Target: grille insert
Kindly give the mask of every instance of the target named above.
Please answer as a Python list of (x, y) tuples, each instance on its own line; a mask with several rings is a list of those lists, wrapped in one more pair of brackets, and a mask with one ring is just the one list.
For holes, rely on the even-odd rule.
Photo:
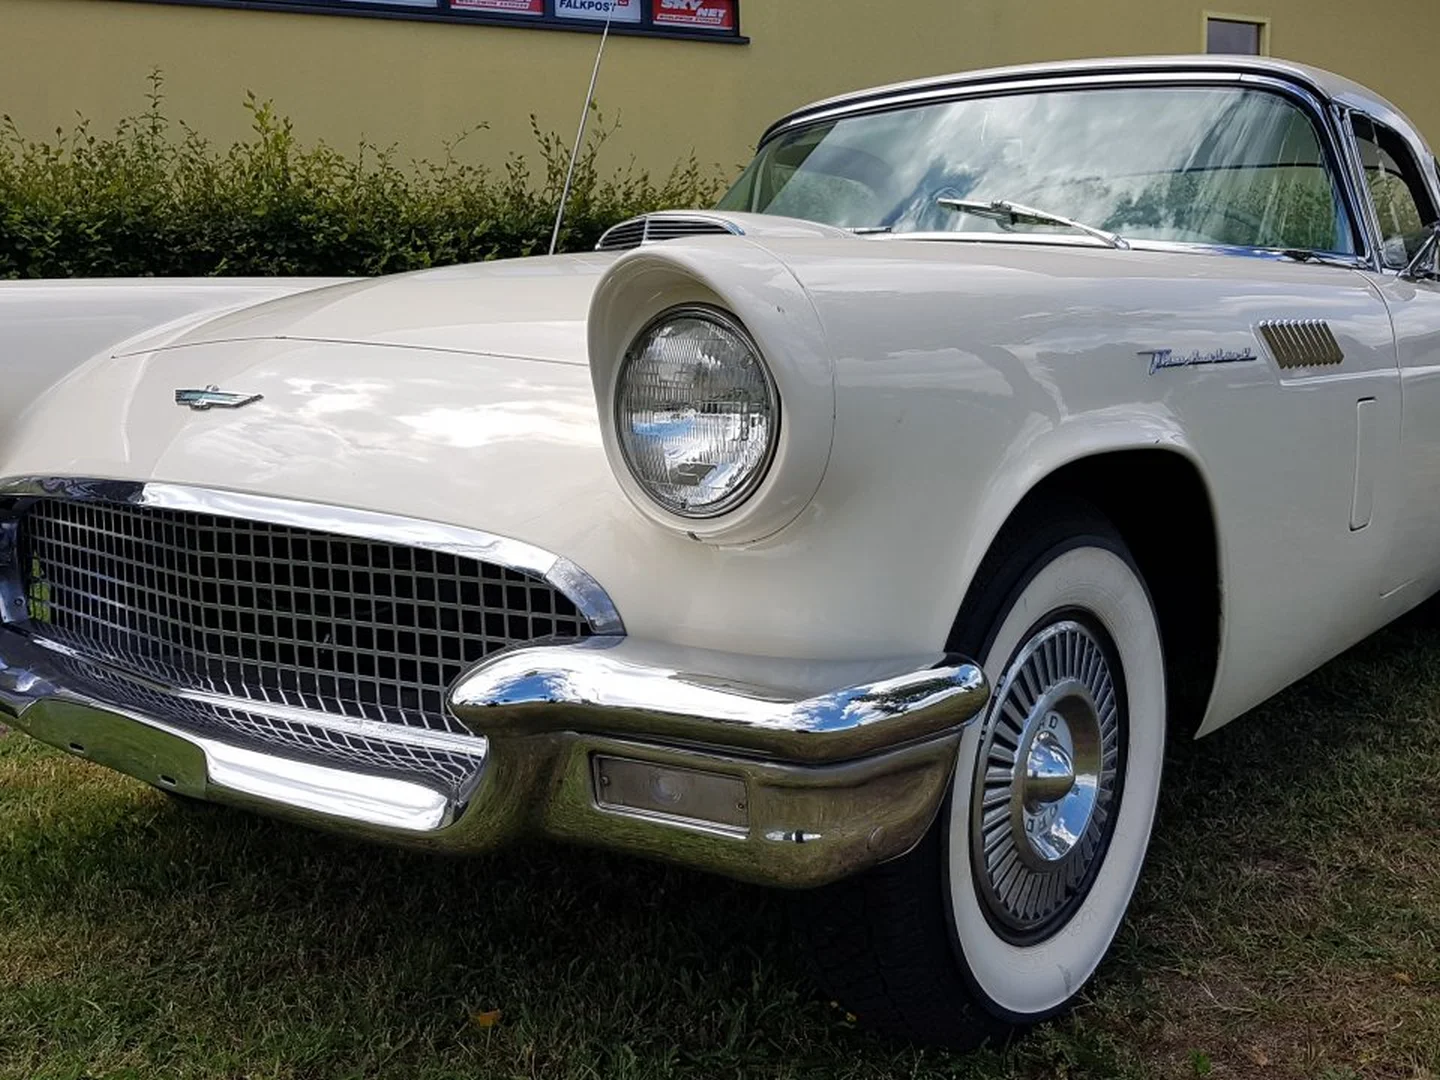
[(741, 235), (741, 230), (737, 225), (719, 218), (669, 213), (647, 215), (622, 222), (604, 233), (597, 244), (597, 252), (630, 250), (646, 245), (684, 237), (712, 235)]
[(418, 781), (463, 799), (479, 774), (484, 758), (481, 744), (469, 748), (421, 745), (391, 738), (379, 738), (231, 708), (193, 702), (146, 687), (95, 663), (60, 656), (53, 662), (66, 673), (68, 685), (108, 703), (140, 711), (192, 732), (264, 752), (282, 751), (287, 758), (307, 759), (322, 765)]
[(444, 692), (464, 669), (503, 647), (544, 637), (586, 637), (592, 629), (571, 601), (550, 584), (514, 570), (447, 553), (247, 520), (141, 505), (45, 498), (30, 505), (21, 517), (20, 542), (31, 619), (38, 635), (120, 669), (175, 686), (341, 716), (461, 733), (465, 730), (444, 710)]

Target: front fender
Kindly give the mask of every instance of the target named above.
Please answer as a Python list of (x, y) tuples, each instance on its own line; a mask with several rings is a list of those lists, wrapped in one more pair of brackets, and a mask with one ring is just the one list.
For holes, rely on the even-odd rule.
[[(835, 420), (835, 365), (833, 351), (807, 294), (783, 262), (759, 244), (731, 237), (668, 243), (636, 250), (618, 260), (598, 284), (590, 309), (588, 341), (591, 372), (607, 457), (622, 489), (639, 513), (663, 528), (705, 541), (733, 545), (761, 540), (792, 524), (815, 495), (831, 457)], [(620, 449), (614, 423), (617, 376), (627, 349), (647, 324), (665, 311), (686, 305), (716, 306), (739, 318), (756, 342), (775, 381), (781, 404), (781, 424), (774, 460), (757, 492), (743, 506), (712, 520), (686, 519), (659, 508), (634, 482)]]
[(1160, 450), (1181, 456), (1205, 476), (1203, 463), (1182, 427), (1180, 418), (1162, 409), (1131, 405), (1101, 409), (1054, 425), (1037, 421), (1017, 432), (1017, 438), (1006, 447), (990, 484), (980, 493), (970, 528), (957, 552), (953, 572), (958, 580), (970, 582), (1002, 529), (1024, 499), (1050, 477), (1066, 467), (1095, 457), (1141, 450)]

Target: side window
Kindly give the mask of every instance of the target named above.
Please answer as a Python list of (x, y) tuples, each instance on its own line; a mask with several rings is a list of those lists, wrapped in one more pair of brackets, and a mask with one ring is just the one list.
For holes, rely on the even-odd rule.
[(1438, 215), (1420, 169), (1408, 144), (1398, 133), (1361, 114), (1353, 114), (1352, 125), (1361, 157), (1370, 196), (1379, 220), (1382, 239), (1382, 256), (1386, 267), (1403, 270), (1431, 235), (1429, 227), (1435, 223)]

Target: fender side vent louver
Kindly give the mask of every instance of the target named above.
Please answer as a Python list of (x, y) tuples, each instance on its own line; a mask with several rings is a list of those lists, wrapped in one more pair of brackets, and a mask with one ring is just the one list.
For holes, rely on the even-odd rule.
[(1320, 320), (1270, 320), (1259, 323), (1257, 330), (1281, 369), (1289, 369), (1337, 365), (1343, 362), (1344, 354), (1327, 322)]
[(686, 237), (712, 235), (741, 235), (742, 231), (737, 225), (720, 218), (674, 214), (652, 214), (628, 220), (615, 226), (603, 234), (597, 246), (597, 251), (617, 251), (633, 249), (644, 245)]

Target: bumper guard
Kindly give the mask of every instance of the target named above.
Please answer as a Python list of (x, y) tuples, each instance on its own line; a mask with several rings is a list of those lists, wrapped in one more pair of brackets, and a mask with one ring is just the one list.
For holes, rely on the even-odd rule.
[[(443, 852), (476, 853), (532, 833), (655, 857), (762, 884), (797, 888), (822, 885), (906, 853), (928, 829), (947, 791), (962, 730), (985, 706), (989, 691), (978, 667), (953, 655), (882, 664), (784, 662), (656, 645), (616, 636), (521, 647), (488, 658), (456, 683), (448, 705), (472, 734), (451, 735), (341, 718), (156, 684), (85, 659), (82, 665), (105, 678), (76, 676), (76, 658), (17, 628), (0, 629), (0, 718), (38, 739), (160, 787), (373, 839)], [(239, 741), (192, 719), (206, 708), (247, 711), (402, 747), (440, 751), (474, 765), (465, 782), (426, 783), (423, 777)], [(108, 689), (123, 683), (136, 692), (117, 695)]]

